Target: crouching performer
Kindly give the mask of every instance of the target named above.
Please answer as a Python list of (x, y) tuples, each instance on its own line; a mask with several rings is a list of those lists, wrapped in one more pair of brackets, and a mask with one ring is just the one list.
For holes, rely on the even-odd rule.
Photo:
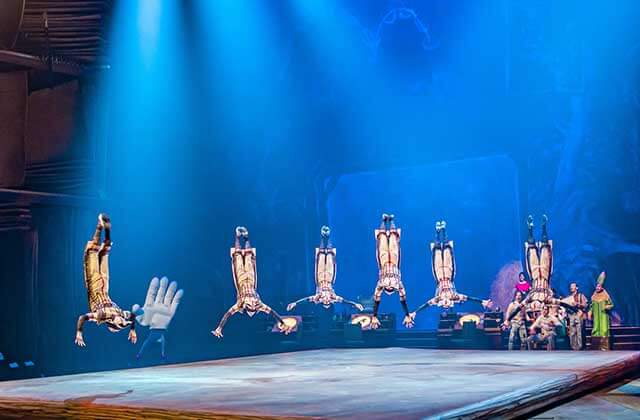
[(374, 293), (374, 302), (373, 315), (371, 319), (371, 328), (376, 329), (380, 327), (380, 322), (377, 316), (382, 294), (384, 292), (390, 295), (397, 292), (405, 314), (403, 321), (405, 327), (410, 328), (414, 326), (413, 318), (409, 313), (406, 301), (406, 291), (401, 279), (400, 264), (400, 241), (401, 229), (396, 228), (393, 215), (383, 214), (381, 223), (379, 229), (375, 229), (376, 247), (376, 253), (379, 270), (378, 279)]
[[(89, 312), (78, 317), (75, 342), (79, 346), (85, 346), (83, 335), (83, 326), (86, 321), (96, 322), (97, 325), (106, 324), (110, 332), (118, 332), (126, 328), (130, 328), (128, 338), (134, 344), (137, 340), (135, 325), (135, 316), (132, 312), (122, 310), (111, 299), (109, 295), (109, 254), (112, 247), (111, 236), (111, 224), (108, 216), (101, 213), (98, 217), (98, 223), (92, 239), (88, 241), (84, 251), (84, 276), (88, 299)], [(104, 230), (105, 240), (100, 244), (101, 235)]]
[(431, 255), (432, 271), (436, 284), (436, 293), (434, 297), (423, 304), (412, 313), (413, 318), (420, 311), (429, 306), (436, 306), (448, 309), (454, 306), (454, 304), (469, 301), (480, 302), (485, 309), (491, 306), (491, 301), (465, 295), (457, 292), (454, 282), (456, 271), (455, 259), (453, 249), (453, 241), (447, 239), (445, 221), (438, 221), (436, 224), (436, 234), (435, 241), (430, 244)]
[(291, 333), (292, 326), (287, 326), (279, 314), (267, 305), (262, 302), (257, 292), (256, 249), (251, 247), (249, 240), (248, 229), (240, 226), (236, 228), (236, 234), (234, 247), (230, 249), (232, 264), (232, 272), (237, 295), (237, 302), (229, 308), (212, 334), (219, 338), (222, 338), (222, 330), (229, 317), (238, 312), (242, 313), (245, 311), (251, 317), (258, 312), (263, 312), (274, 317), (277, 320), (279, 329), (286, 334)]
[[(534, 322), (531, 326), (530, 331), (531, 335), (527, 339), (528, 348), (530, 351), (535, 343), (547, 344), (547, 350), (555, 350), (556, 328), (562, 325), (560, 321), (554, 316), (550, 315), (549, 307), (546, 305), (542, 307), (542, 313)], [(536, 333), (536, 328), (540, 328), (540, 332)]]
[(315, 294), (298, 300), (289, 304), (286, 309), (290, 311), (295, 308), (297, 304), (307, 301), (316, 304), (322, 304), (326, 309), (335, 303), (345, 303), (351, 305), (360, 311), (364, 310), (361, 304), (343, 298), (335, 293), (334, 288), (336, 277), (336, 249), (330, 244), (330, 228), (327, 226), (322, 226), (321, 231), (321, 237), (319, 247), (315, 248), (315, 283), (316, 289)]

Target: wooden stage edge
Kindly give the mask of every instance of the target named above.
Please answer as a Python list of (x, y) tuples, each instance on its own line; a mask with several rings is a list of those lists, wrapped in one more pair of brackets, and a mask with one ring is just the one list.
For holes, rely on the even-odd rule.
[(600, 389), (608, 384), (612, 384), (621, 380), (640, 368), (640, 351), (629, 357), (615, 362), (600, 366), (589, 371), (566, 375), (562, 377), (544, 382), (477, 403), (469, 405), (430, 417), (428, 419), (457, 419), (461, 418), (474, 419), (509, 418), (523, 417), (554, 406), (560, 402), (569, 401), (579, 395)]

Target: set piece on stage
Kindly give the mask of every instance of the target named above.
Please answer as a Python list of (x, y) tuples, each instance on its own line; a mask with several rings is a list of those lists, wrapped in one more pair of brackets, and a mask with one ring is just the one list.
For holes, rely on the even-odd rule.
[(376, 255), (379, 268), (378, 279), (374, 293), (374, 302), (373, 315), (371, 319), (371, 328), (376, 329), (380, 327), (380, 322), (377, 316), (382, 294), (384, 292), (390, 295), (397, 292), (405, 314), (403, 321), (405, 327), (410, 328), (414, 326), (413, 317), (409, 312), (406, 300), (406, 291), (401, 279), (400, 264), (400, 247), (401, 229), (396, 227), (394, 221), (394, 215), (383, 214), (381, 223), (379, 228), (374, 231), (376, 242)]
[(316, 290), (314, 294), (291, 303), (287, 306), (287, 310), (290, 311), (295, 308), (297, 304), (304, 302), (310, 302), (316, 304), (322, 304), (326, 309), (336, 303), (345, 303), (350, 305), (362, 312), (363, 306), (359, 303), (353, 301), (347, 300), (336, 294), (334, 289), (336, 277), (336, 248), (331, 245), (330, 238), (330, 228), (327, 226), (321, 226), (320, 244), (315, 250), (315, 284)]
[(212, 334), (219, 338), (222, 338), (222, 330), (229, 317), (238, 312), (242, 313), (246, 311), (247, 315), (251, 317), (258, 312), (263, 312), (274, 317), (278, 323), (278, 328), (286, 334), (291, 333), (292, 327), (286, 324), (277, 312), (261, 301), (257, 291), (256, 249), (251, 247), (250, 243), (248, 230), (244, 227), (238, 226), (235, 231), (236, 234), (234, 246), (230, 250), (233, 279), (237, 294), (237, 300), (235, 304), (230, 307), (221, 319), (219, 324)]
[(465, 295), (457, 292), (454, 282), (456, 271), (455, 257), (453, 249), (454, 245), (452, 240), (448, 240), (446, 232), (446, 221), (437, 221), (435, 227), (435, 241), (430, 243), (432, 272), (436, 283), (436, 293), (434, 297), (423, 304), (412, 313), (413, 318), (419, 312), (429, 306), (437, 306), (446, 309), (450, 309), (457, 303), (462, 303), (466, 301), (471, 301), (480, 303), (485, 309), (491, 306), (491, 299), (482, 299)]
[[(111, 223), (107, 215), (101, 213), (98, 217), (98, 222), (93, 237), (87, 242), (84, 252), (84, 277), (88, 298), (89, 312), (79, 317), (77, 323), (75, 342), (78, 346), (85, 346), (83, 335), (83, 326), (86, 321), (95, 322), (99, 325), (106, 324), (110, 332), (118, 332), (126, 328), (130, 328), (128, 339), (134, 344), (137, 339), (135, 328), (135, 316), (132, 312), (120, 309), (111, 299), (109, 295), (109, 254), (112, 247), (111, 236)], [(104, 241), (100, 243), (103, 230), (105, 235)]]

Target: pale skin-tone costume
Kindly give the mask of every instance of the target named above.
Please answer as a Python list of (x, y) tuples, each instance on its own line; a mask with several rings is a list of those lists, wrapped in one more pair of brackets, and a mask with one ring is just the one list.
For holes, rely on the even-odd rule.
[(307, 301), (316, 304), (322, 304), (326, 309), (336, 303), (345, 303), (351, 305), (360, 311), (364, 310), (361, 304), (343, 298), (335, 293), (334, 288), (336, 277), (336, 249), (330, 244), (330, 229), (326, 226), (322, 226), (321, 231), (321, 237), (319, 247), (315, 248), (315, 282), (316, 290), (315, 294), (298, 300), (289, 304), (286, 309), (289, 311), (296, 307), (297, 304)]
[(508, 350), (513, 350), (516, 337), (518, 335), (520, 342), (520, 350), (525, 350), (527, 336), (526, 323), (529, 319), (526, 311), (522, 310), (524, 305), (522, 304), (523, 296), (521, 292), (517, 291), (515, 294), (514, 301), (509, 304), (506, 312), (507, 318), (511, 321), (505, 321), (502, 328), (510, 328), (508, 346)]
[(542, 307), (553, 298), (553, 293), (550, 287), (550, 280), (553, 270), (553, 242), (548, 239), (547, 228), (547, 217), (543, 216), (541, 240), (536, 242), (533, 235), (533, 219), (530, 215), (527, 222), (528, 232), (528, 238), (524, 245), (525, 251), (526, 270), (532, 282), (532, 287), (525, 300), (529, 310), (536, 312), (540, 311)]
[(250, 246), (248, 230), (243, 227), (237, 227), (234, 246), (230, 250), (232, 266), (232, 272), (237, 295), (237, 302), (227, 310), (216, 329), (212, 332), (217, 338), (222, 338), (222, 331), (225, 324), (229, 318), (236, 313), (241, 313), (246, 312), (251, 317), (258, 312), (263, 312), (274, 317), (278, 323), (279, 329), (287, 335), (291, 331), (292, 327), (286, 325), (278, 313), (260, 300), (257, 290), (256, 249)]
[[(547, 343), (547, 350), (554, 350), (555, 348), (556, 328), (562, 325), (560, 321), (556, 317), (549, 314), (549, 308), (543, 306), (542, 313), (531, 326), (530, 331), (532, 335), (528, 337), (526, 341), (530, 350), (532, 347), (533, 343)], [(536, 333), (536, 328), (540, 328), (540, 332)]]
[(589, 319), (593, 320), (593, 327), (591, 335), (592, 339), (592, 346), (604, 350), (610, 350), (610, 312), (614, 306), (611, 298), (603, 286), (606, 275), (603, 271), (599, 277), (597, 282), (596, 289), (592, 296), (588, 313)]
[(436, 236), (435, 241), (430, 243), (432, 272), (436, 283), (436, 293), (434, 297), (423, 304), (412, 313), (412, 318), (420, 311), (429, 306), (437, 306), (447, 310), (452, 307), (457, 303), (462, 303), (468, 301), (480, 302), (484, 308), (491, 306), (491, 301), (465, 295), (457, 292), (454, 282), (456, 271), (456, 267), (453, 246), (453, 241), (447, 240), (445, 220), (436, 222)]
[(401, 230), (395, 226), (393, 215), (383, 214), (380, 227), (374, 231), (376, 242), (376, 257), (379, 269), (378, 279), (374, 293), (374, 302), (373, 315), (371, 319), (371, 328), (376, 329), (380, 326), (380, 322), (377, 316), (382, 294), (383, 292), (390, 295), (396, 292), (398, 293), (405, 315), (402, 323), (408, 328), (414, 327), (413, 319), (409, 313), (406, 301), (406, 291), (401, 279), (400, 264), (400, 244)]
[[(83, 335), (83, 326), (86, 321), (95, 322), (99, 325), (106, 324), (111, 332), (118, 332), (129, 327), (129, 340), (134, 344), (137, 339), (135, 328), (135, 315), (128, 311), (123, 311), (111, 299), (109, 295), (109, 255), (112, 245), (110, 236), (111, 228), (110, 220), (106, 214), (99, 214), (98, 223), (92, 239), (87, 242), (84, 252), (84, 276), (88, 299), (89, 312), (79, 317), (77, 323), (75, 343), (79, 346), (85, 346)], [(105, 234), (104, 242), (100, 243), (103, 230)]]

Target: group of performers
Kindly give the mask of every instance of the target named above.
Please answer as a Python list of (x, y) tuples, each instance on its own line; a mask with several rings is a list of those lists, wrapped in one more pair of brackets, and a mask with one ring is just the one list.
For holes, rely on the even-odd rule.
[(527, 221), (528, 231), (528, 238), (525, 244), (526, 269), (533, 285), (528, 282), (524, 272), (520, 272), (514, 288), (514, 298), (506, 310), (503, 328), (509, 330), (508, 350), (513, 350), (517, 338), (521, 349), (531, 349), (537, 344), (546, 345), (547, 350), (556, 349), (556, 336), (568, 332), (571, 350), (582, 350), (584, 346), (584, 334), (585, 320), (593, 320), (592, 339), (592, 347), (607, 351), (610, 347), (609, 337), (610, 317), (609, 313), (613, 307), (612, 300), (604, 288), (605, 272), (600, 273), (596, 283), (596, 287), (590, 303), (585, 295), (581, 293), (576, 282), (571, 282), (569, 295), (563, 298), (557, 297), (549, 285), (553, 269), (553, 243), (548, 237), (546, 215), (542, 219), (542, 232), (540, 241), (534, 240), (533, 227), (533, 219), (530, 215)]
[[(578, 350), (584, 345), (582, 332), (585, 314), (594, 320), (593, 337), (609, 337), (609, 311), (613, 306), (603, 286), (605, 276), (602, 272), (590, 305), (575, 283), (571, 283), (571, 295), (564, 299), (559, 299), (553, 295), (549, 282), (552, 271), (552, 241), (548, 239), (545, 216), (543, 220), (541, 241), (535, 241), (533, 235), (533, 219), (529, 216), (528, 223), (529, 237), (525, 244), (526, 268), (533, 285), (531, 286), (522, 272), (515, 286), (514, 300), (508, 307), (503, 326), (510, 329), (508, 349), (513, 349), (516, 337), (520, 338), (521, 349), (536, 342), (546, 343), (549, 350), (555, 347), (556, 330), (567, 320), (572, 348)], [(149, 342), (160, 341), (164, 358), (164, 334), (176, 311), (183, 293), (173, 281), (170, 285), (166, 278), (152, 280), (143, 307), (134, 304), (131, 311), (121, 310), (109, 296), (109, 272), (108, 257), (112, 246), (110, 219), (104, 214), (99, 214), (97, 228), (84, 251), (84, 275), (88, 296), (89, 312), (78, 318), (75, 343), (84, 347), (83, 326), (86, 321), (106, 324), (112, 333), (129, 328), (129, 340), (134, 344), (137, 339), (135, 323), (150, 327), (150, 332), (138, 355), (139, 356)], [(378, 271), (378, 277), (373, 294), (374, 302), (370, 323), (372, 329), (379, 329), (378, 309), (383, 293), (391, 295), (397, 292), (404, 312), (403, 324), (408, 328), (413, 327), (417, 313), (431, 305), (448, 310), (458, 303), (469, 301), (479, 302), (484, 308), (491, 308), (492, 300), (473, 297), (457, 292), (454, 281), (456, 271), (453, 242), (447, 238), (445, 221), (437, 221), (435, 228), (435, 239), (430, 245), (432, 271), (436, 284), (435, 296), (427, 300), (414, 311), (409, 311), (400, 269), (400, 247), (401, 229), (397, 227), (392, 214), (383, 214), (380, 226), (374, 230)], [(219, 338), (228, 319), (236, 313), (245, 313), (251, 317), (260, 311), (276, 319), (278, 329), (287, 335), (296, 327), (262, 301), (257, 291), (256, 249), (251, 246), (247, 228), (240, 226), (235, 229), (234, 245), (230, 250), (232, 275), (236, 291), (236, 301), (226, 312), (212, 334)], [(302, 302), (319, 304), (327, 308), (336, 303), (347, 303), (359, 311), (364, 309), (361, 304), (344, 298), (335, 292), (336, 270), (336, 248), (331, 245), (329, 227), (323, 226), (320, 232), (320, 244), (315, 250), (315, 294), (290, 303), (286, 308), (289, 312)], [(601, 348), (608, 348), (608, 340), (601, 340)], [(527, 324), (532, 321), (529, 330), (532, 334), (527, 335)], [(105, 241), (100, 242), (103, 232)]]

